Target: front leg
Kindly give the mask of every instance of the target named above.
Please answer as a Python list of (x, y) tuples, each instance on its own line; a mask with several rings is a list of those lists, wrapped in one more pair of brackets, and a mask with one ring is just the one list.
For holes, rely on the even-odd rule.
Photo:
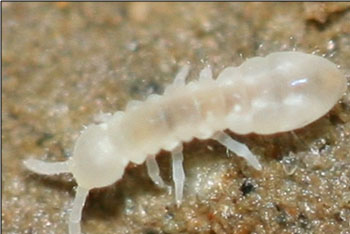
[(263, 168), (262, 167), (257, 158), (248, 148), (247, 146), (231, 138), (229, 135), (222, 131), (219, 131), (212, 136), (212, 140), (213, 139), (217, 141), (223, 145), (228, 149), (239, 156), (244, 158), (248, 163), (249, 164), (257, 170), (261, 170)]
[(182, 145), (181, 145), (177, 147), (171, 152), (172, 158), (172, 163), (173, 179), (175, 186), (175, 200), (178, 207), (181, 204), (183, 196), (183, 192), (185, 177), (185, 175), (183, 167), (183, 149)]
[(146, 160), (146, 165), (148, 174), (152, 181), (157, 185), (162, 188), (166, 187), (165, 186), (165, 184), (163, 180), (160, 176), (160, 172), (159, 167), (154, 155), (149, 155)]

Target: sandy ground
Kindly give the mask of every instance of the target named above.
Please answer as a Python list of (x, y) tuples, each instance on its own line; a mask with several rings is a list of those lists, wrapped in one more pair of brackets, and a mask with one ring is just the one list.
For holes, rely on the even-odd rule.
[[(190, 61), (192, 68), (189, 80), (196, 79), (200, 70), (207, 64), (211, 65), (216, 76), (225, 66), (239, 65), (245, 58), (272, 52), (295, 49), (324, 55), (340, 66), (350, 81), (350, 3), (60, 3), (3, 3), (3, 72), (2, 187), (2, 233), (66, 233), (68, 216), (76, 184), (70, 175), (46, 177), (33, 174), (23, 168), (22, 161), (30, 157), (51, 161), (63, 161), (69, 157), (75, 140), (83, 126), (93, 122), (94, 116), (101, 112), (112, 112), (123, 109), (129, 100), (141, 100), (151, 93), (162, 93), (166, 85), (172, 81), (178, 68)], [(83, 214), (82, 228), (85, 233), (290, 233), (350, 233), (350, 90), (330, 113), (303, 129), (274, 136), (232, 136), (246, 144), (259, 158), (264, 168), (261, 172), (256, 171), (238, 157), (227, 157), (225, 148), (212, 141), (194, 141), (184, 146), (186, 178), (184, 203), (177, 209), (172, 194), (155, 186), (148, 177), (144, 166), (130, 166), (121, 181), (110, 187), (90, 192)], [(169, 153), (163, 152), (158, 157), (162, 176), (168, 184), (172, 185)]]

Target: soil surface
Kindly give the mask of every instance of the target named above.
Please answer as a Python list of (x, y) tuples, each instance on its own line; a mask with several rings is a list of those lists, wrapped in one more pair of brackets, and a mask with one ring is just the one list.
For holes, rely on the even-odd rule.
[[(3, 3), (2, 140), (2, 233), (27, 233), (67, 233), (67, 221), (75, 191), (76, 182), (69, 174), (50, 177), (35, 175), (24, 168), (22, 162), (29, 157), (50, 161), (63, 161), (70, 157), (74, 143), (84, 125), (91, 124), (98, 113), (122, 110), (130, 100), (143, 100), (151, 93), (161, 94), (167, 84), (171, 83), (178, 69), (186, 63), (191, 63), (190, 81), (197, 79), (200, 70), (208, 64), (212, 66), (215, 77), (224, 67), (240, 65), (246, 58), (273, 52), (296, 50), (323, 55), (340, 66), (350, 81), (350, 3), (136, 3), (72, 3), (8, 3)], [(256, 171), (240, 158), (233, 155), (227, 157), (226, 149), (212, 140), (186, 143), (184, 149), (186, 180), (183, 204), (179, 208), (175, 204), (173, 194), (154, 185), (147, 175), (145, 166), (130, 165), (121, 181), (107, 188), (91, 191), (83, 212), (82, 230), (86, 233), (142, 233), (146, 234), (171, 233), (350, 233), (350, 90), (328, 114), (303, 129), (271, 136), (241, 136), (230, 133), (234, 138), (246, 144), (258, 157), (263, 166), (263, 171)], [(162, 176), (168, 185), (172, 185), (169, 153), (163, 152), (157, 156)]]

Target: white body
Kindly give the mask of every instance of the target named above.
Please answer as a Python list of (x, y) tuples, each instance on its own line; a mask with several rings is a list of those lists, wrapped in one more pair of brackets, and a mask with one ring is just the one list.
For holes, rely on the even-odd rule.
[[(264, 57), (256, 57), (248, 60), (239, 67), (228, 67), (221, 72), (216, 80), (212, 79), (210, 69), (206, 68), (202, 70), (199, 80), (185, 85), (185, 76), (189, 69), (183, 69), (175, 80), (173, 84), (168, 87), (162, 96), (152, 95), (143, 102), (133, 102), (129, 104), (124, 112), (117, 112), (101, 124), (88, 126), (77, 140), (72, 158), (63, 165), (63, 169), (55, 172), (72, 172), (82, 193), (86, 196), (88, 190), (98, 187), (108, 186), (121, 178), (128, 163), (142, 163), (150, 156), (154, 156), (162, 149), (173, 152), (175, 175), (182, 178), (178, 180), (182, 183), (177, 192), (177, 196), (182, 198), (182, 191), (184, 175), (181, 164), (182, 156), (180, 147), (184, 141), (189, 141), (195, 137), (201, 139), (214, 138), (239, 155), (246, 158), (250, 164), (257, 169), (262, 169), (255, 156), (244, 146), (225, 135), (223, 131), (227, 129), (239, 134), (255, 133), (260, 134), (271, 134), (301, 128), (319, 118), (328, 112), (345, 92), (346, 88), (346, 80), (343, 74), (337, 69), (336, 65), (319, 56), (295, 52), (277, 52)], [(37, 161), (27, 161), (26, 165), (34, 171), (43, 173), (42, 169), (36, 168)], [(157, 175), (150, 175), (158, 185), (163, 183), (160, 178), (154, 179)], [(80, 228), (71, 228), (71, 232), (75, 232), (80, 232)], [(148, 162), (147, 166), (152, 165), (157, 169), (155, 165)], [(81, 208), (86, 197), (80, 203)]]

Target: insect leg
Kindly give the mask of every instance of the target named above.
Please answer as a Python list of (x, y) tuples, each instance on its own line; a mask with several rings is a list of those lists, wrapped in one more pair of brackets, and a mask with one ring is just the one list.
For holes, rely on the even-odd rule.
[(62, 173), (69, 173), (68, 161), (60, 162), (47, 162), (35, 159), (28, 159), (23, 162), (26, 168), (36, 173), (46, 175), (52, 175)]
[(222, 131), (215, 133), (212, 139), (216, 140), (220, 143), (226, 147), (231, 151), (239, 156), (244, 158), (247, 162), (257, 170), (261, 170), (263, 168), (262, 167), (257, 158), (248, 148), (247, 146), (241, 143), (236, 141), (229, 136), (229, 135)]
[(189, 73), (190, 67), (189, 65), (184, 65), (177, 74), (174, 80), (173, 85), (178, 86), (178, 85), (183, 86), (185, 85), (185, 82), (187, 77)]
[(199, 80), (212, 80), (212, 71), (210, 67), (205, 67), (205, 68), (201, 70), (199, 77)]
[(162, 188), (165, 187), (165, 184), (163, 180), (160, 176), (160, 172), (159, 167), (154, 155), (149, 155), (146, 160), (147, 171), (149, 176), (153, 182), (157, 185)]
[(175, 200), (177, 205), (179, 206), (182, 200), (183, 196), (183, 189), (184, 185), (185, 175), (183, 167), (183, 149), (182, 145), (181, 145), (177, 147), (171, 152), (172, 158), (172, 169), (173, 179), (175, 186)]
[(76, 195), (73, 202), (73, 206), (69, 217), (69, 234), (81, 234), (81, 228), (80, 224), (82, 215), (82, 211), (86, 200), (87, 195), (88, 197), (89, 190), (78, 186), (76, 191)]

